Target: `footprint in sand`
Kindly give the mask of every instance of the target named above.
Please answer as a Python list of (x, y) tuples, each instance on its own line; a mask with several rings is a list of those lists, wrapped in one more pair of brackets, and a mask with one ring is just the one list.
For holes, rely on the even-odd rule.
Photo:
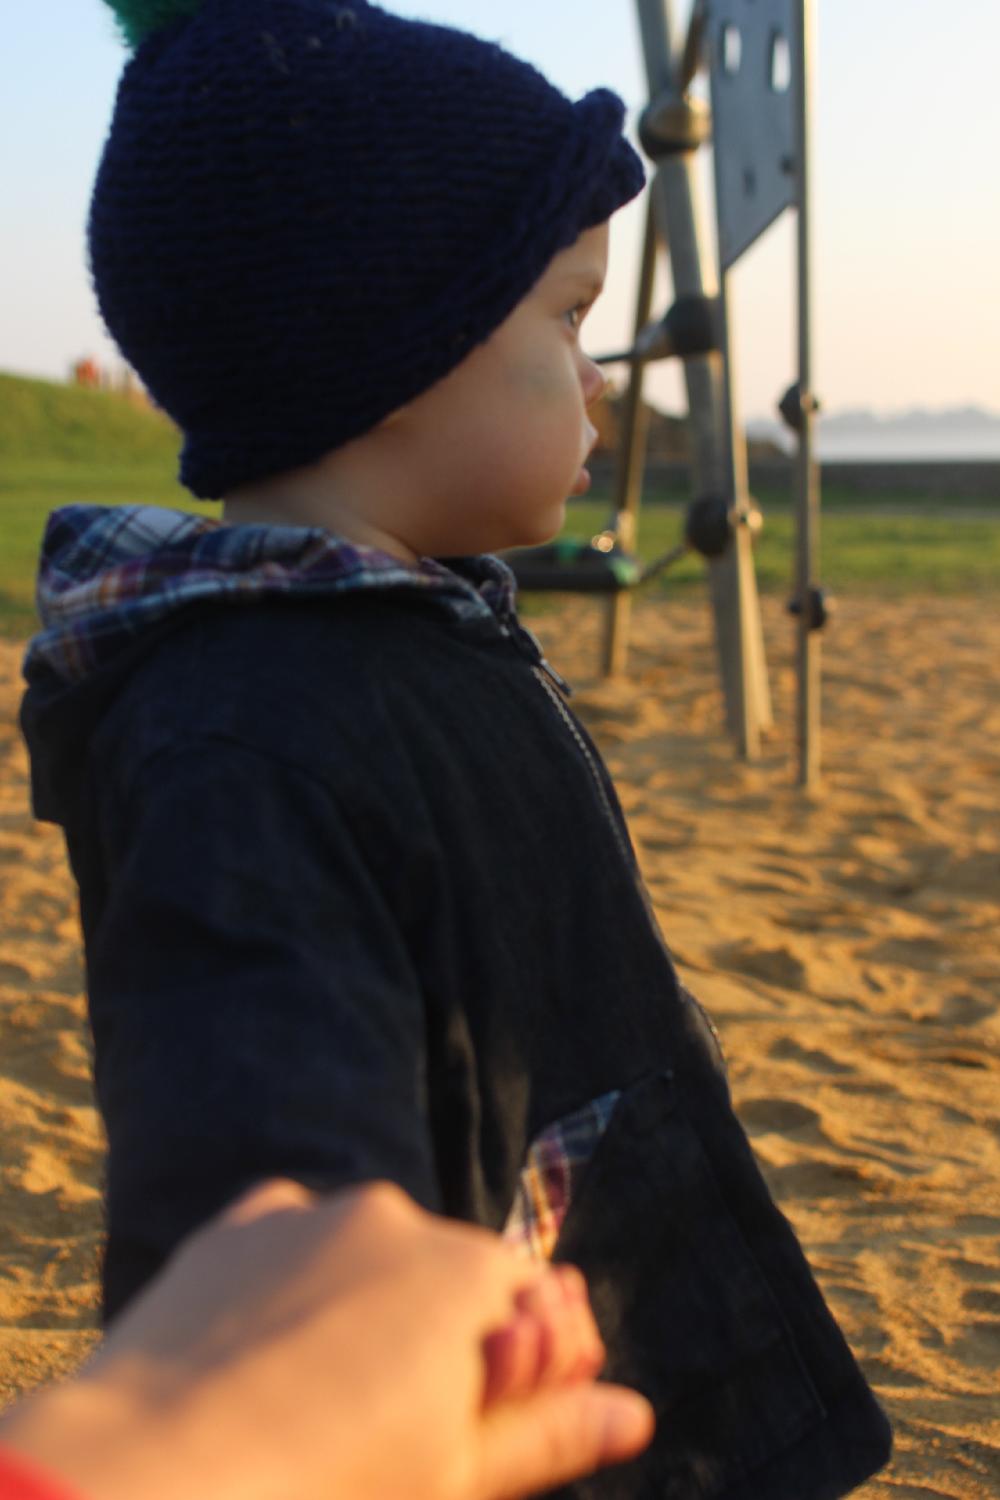
[(825, 1162), (803, 1161), (767, 1168), (766, 1173), (770, 1187), (778, 1200), (800, 1200), (814, 1204), (825, 1199), (848, 1199), (848, 1212), (869, 1212), (868, 1205), (862, 1201), (861, 1195), (870, 1184), (864, 1173), (850, 1165)]
[(788, 1133), (818, 1132), (821, 1128), (820, 1116), (815, 1110), (791, 1100), (764, 1097), (747, 1099), (740, 1102), (737, 1113), (749, 1134), (772, 1132)]
[[(985, 1236), (996, 1242), (1000, 1237), (1000, 1219), (987, 1215), (971, 1214), (957, 1217), (952, 1225), (955, 1235)], [(993, 1275), (1000, 1275), (1000, 1268), (993, 1267)]]
[(711, 956), (718, 965), (785, 988), (800, 991), (807, 989), (807, 970), (805, 964), (788, 947), (764, 948), (748, 940), (720, 945), (711, 950)]
[(869, 1008), (852, 996), (843, 996), (825, 995), (823, 1004), (838, 1010), (847, 1010), (867, 1017), (869, 1013)]
[(989, 1051), (977, 1048), (943, 1047), (932, 1036), (912, 1035), (902, 1039), (910, 1046), (921, 1053), (921, 1060), (926, 1063), (934, 1063), (976, 1071), (993, 1072), (1000, 1070), (1000, 1058)]
[(1000, 1264), (988, 1264), (966, 1258), (952, 1262), (953, 1269), (961, 1280), (978, 1283), (987, 1282), (1000, 1284)]
[(949, 1355), (963, 1363), (995, 1372), (1000, 1368), (1000, 1322), (978, 1322), (970, 1325), (949, 1345)]
[(864, 1372), (870, 1383), (882, 1389), (883, 1394), (893, 1388), (908, 1388), (921, 1387), (924, 1379), (918, 1374), (879, 1357), (862, 1356), (860, 1360)]
[(812, 1070), (834, 1075), (846, 1075), (856, 1073), (856, 1068), (841, 1063), (824, 1050), (804, 1048), (789, 1038), (781, 1038), (772, 1044), (769, 1050), (769, 1056), (782, 1060), (801, 1062)]
[(951, 942), (941, 937), (890, 938), (868, 949), (864, 955), (869, 962), (913, 969), (922, 972), (937, 973), (946, 972), (962, 951), (961, 944)]
[(12, 1077), (38, 1091), (51, 1101), (72, 1105), (88, 1105), (92, 1102), (89, 1060), (79, 1011), (58, 1002), (34, 1003), (25, 1001), (2, 1018), (2, 1076)]
[(988, 1017), (995, 1016), (999, 1007), (996, 1003), (978, 998), (973, 994), (958, 992), (944, 997), (939, 1014), (940, 1022), (953, 1026), (973, 1026)]
[(938, 1104), (936, 1110), (942, 1123), (963, 1126), (967, 1126), (976, 1124), (974, 1116), (967, 1112), (958, 1110), (950, 1106)]
[(782, 883), (779, 889), (786, 890), (789, 884), (804, 886), (813, 884), (809, 871), (796, 864), (758, 860), (754, 865), (755, 869), (780, 878)]
[[(82, 1222), (93, 1220), (95, 1228), (100, 1223), (100, 1197), (95, 1187), (87, 1188), (70, 1180), (57, 1186), (37, 1189), (21, 1182), (16, 1165), (4, 1173), (3, 1192), (7, 1221), (12, 1228), (6, 1236), (0, 1286), (9, 1296), (12, 1286), (21, 1283), (20, 1267), (34, 1265), (41, 1245), (57, 1247), (69, 1241)], [(0, 1301), (0, 1324), (12, 1321), (9, 1308), (5, 1312)]]
[(644, 813), (640, 816), (630, 816), (630, 830), (649, 854), (668, 853), (691, 847), (697, 837), (697, 825), (681, 821), (673, 822)]
[[(984, 1288), (977, 1288), (966, 1291), (962, 1297), (962, 1303), (969, 1311), (984, 1313), (994, 1316), (1000, 1317), (1000, 1292)], [(1000, 1271), (993, 1267), (994, 1275), (1000, 1275)]]
[(720, 883), (736, 891), (746, 894), (777, 895), (783, 897), (788, 895), (787, 886), (774, 881), (723, 877)]
[(95, 1183), (103, 1154), (100, 1143), (72, 1142), (63, 1137), (54, 1150), (49, 1144), (39, 1141), (28, 1143), (20, 1154), (21, 1160), (12, 1166), (11, 1182), (25, 1194), (36, 1198), (55, 1193), (61, 1203), (78, 1201), (89, 1202), (99, 1195)]
[(774, 914), (773, 919), (776, 926), (794, 932), (809, 934), (823, 934), (850, 939), (864, 939), (867, 935), (866, 928), (855, 920), (856, 914), (846, 907), (827, 904), (788, 909)]
[(30, 987), (34, 982), (34, 977), (24, 965), (16, 962), (2, 961), (0, 965), (0, 984), (10, 984), (20, 987)]
[(839, 1310), (847, 1310), (853, 1325), (853, 1338), (857, 1352), (862, 1352), (857, 1347), (859, 1339), (863, 1342), (867, 1353), (876, 1354), (884, 1350), (888, 1337), (886, 1331), (878, 1326), (881, 1320), (881, 1304), (877, 1295), (866, 1288), (827, 1276), (825, 1280), (834, 1301), (839, 1304)]

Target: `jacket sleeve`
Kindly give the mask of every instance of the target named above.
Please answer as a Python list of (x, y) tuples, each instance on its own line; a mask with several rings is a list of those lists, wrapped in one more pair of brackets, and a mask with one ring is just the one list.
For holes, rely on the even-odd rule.
[(425, 1100), (425, 1023), (421, 989), (402, 935), (364, 853), (364, 828), (344, 816), (328, 786), (302, 770), (235, 743), (207, 739), (161, 755), (147, 766), (125, 802), (102, 816), (107, 886), (102, 912), (87, 946), (97, 1094), (108, 1136), (105, 1314), (110, 1319), (156, 1270), (182, 1237), (252, 1183), (272, 1174), (287, 1175), (320, 1190), (374, 1178), (393, 1179), (427, 1207), (439, 1207)]

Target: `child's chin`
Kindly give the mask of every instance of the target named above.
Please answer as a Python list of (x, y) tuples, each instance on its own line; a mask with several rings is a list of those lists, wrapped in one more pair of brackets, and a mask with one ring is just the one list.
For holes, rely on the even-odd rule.
[(548, 524), (524, 531), (517, 541), (511, 543), (511, 547), (530, 547), (541, 546), (553, 541), (560, 535), (565, 518), (564, 510), (561, 506), (559, 515)]
[(480, 550), (495, 552), (539, 546), (552, 541), (559, 536), (565, 523), (568, 493), (539, 505), (515, 517), (509, 517), (509, 524), (503, 527), (504, 536), (502, 541), (494, 536), (493, 545)]

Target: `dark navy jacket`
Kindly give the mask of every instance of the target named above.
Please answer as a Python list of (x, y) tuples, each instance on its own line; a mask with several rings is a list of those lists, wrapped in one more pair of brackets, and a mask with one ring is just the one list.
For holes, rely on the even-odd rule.
[(395, 1179), (425, 1206), (501, 1230), (508, 1218), (531, 1141), (599, 1096), (619, 1095), (580, 1172), (554, 1252), (582, 1267), (609, 1352), (608, 1376), (642, 1388), (658, 1410), (658, 1438), (643, 1458), (560, 1493), (607, 1500), (834, 1500), (886, 1462), (889, 1429), (820, 1295), (788, 1223), (772, 1202), (731, 1105), (716, 1045), (697, 1007), (681, 990), (639, 876), (618, 802), (599, 755), (526, 635), (500, 606), (460, 616), (435, 589), (362, 589), (262, 594), (249, 601), (195, 597), (93, 655), (86, 672), (53, 669), (58, 653), (34, 655), (23, 719), (32, 754), (38, 815), (62, 822), (80, 891), (99, 1102), (108, 1132), (106, 1311), (112, 1317), (192, 1228), (255, 1179), (281, 1173), (323, 1189), (376, 1177)]

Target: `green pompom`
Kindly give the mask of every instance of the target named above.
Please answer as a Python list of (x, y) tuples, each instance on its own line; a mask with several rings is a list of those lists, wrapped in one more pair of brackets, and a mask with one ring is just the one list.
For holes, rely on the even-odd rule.
[(138, 47), (150, 34), (182, 17), (189, 16), (200, 8), (203, 0), (105, 0), (117, 17), (119, 28), (127, 44), (134, 49)]

